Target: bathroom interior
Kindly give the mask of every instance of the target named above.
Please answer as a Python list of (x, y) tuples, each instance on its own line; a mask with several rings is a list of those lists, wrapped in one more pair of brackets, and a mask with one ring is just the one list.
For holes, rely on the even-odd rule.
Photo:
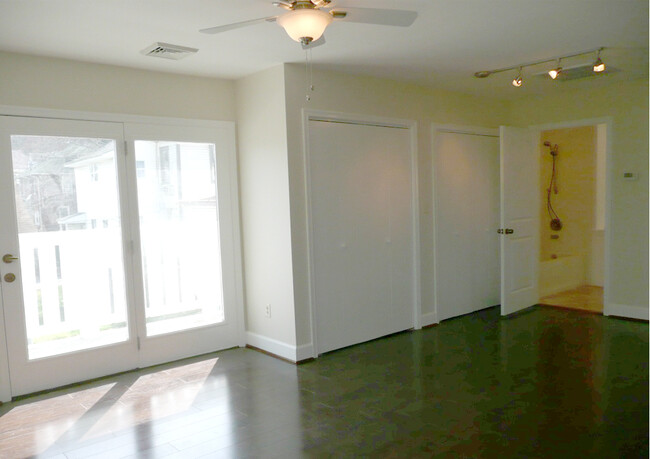
[(539, 272), (540, 304), (574, 309), (603, 314), (605, 208), (606, 124), (597, 125), (543, 131), (540, 136), (540, 267)]

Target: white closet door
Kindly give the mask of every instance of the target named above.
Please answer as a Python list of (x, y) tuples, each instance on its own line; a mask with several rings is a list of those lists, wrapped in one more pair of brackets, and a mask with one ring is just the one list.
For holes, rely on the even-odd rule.
[(434, 155), (435, 190), (435, 250), (436, 300), (438, 320), (444, 320), (499, 304), (500, 298), (500, 270), (498, 229), (499, 217), (499, 138), (494, 136), (447, 132), (436, 132), (435, 136)]
[(310, 210), (312, 229), (312, 261), (318, 353), (322, 353), (411, 328), (414, 324), (414, 220), (412, 186), (411, 142), (409, 129), (321, 121), (309, 121), (308, 157)]

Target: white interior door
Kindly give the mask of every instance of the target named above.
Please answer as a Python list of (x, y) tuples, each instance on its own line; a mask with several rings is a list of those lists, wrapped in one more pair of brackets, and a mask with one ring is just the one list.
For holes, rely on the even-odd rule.
[(308, 126), (308, 162), (310, 211), (312, 231), (312, 275), (318, 352), (322, 353), (414, 327), (415, 281), (414, 218), (411, 135), (409, 129), (311, 120)]
[[(128, 281), (131, 266), (124, 263), (123, 248), (130, 235), (124, 229), (120, 196), (124, 189), (122, 124), (28, 118), (0, 117), (0, 243), (2, 295), (11, 384), (11, 395), (15, 396), (130, 369), (137, 367), (136, 326), (129, 304)], [(0, 381), (7, 397), (6, 381)]]
[(437, 130), (434, 134), (434, 163), (435, 233), (435, 291), (437, 320), (443, 320), (500, 304), (500, 274), (499, 239), (496, 231), (499, 224), (499, 137), (495, 135), (443, 131)]
[(539, 229), (538, 196), (539, 166), (534, 133), (528, 129), (501, 126), (500, 131), (501, 197), (501, 220), (500, 224), (501, 236), (501, 315), (510, 314), (534, 305), (538, 302), (538, 272)]

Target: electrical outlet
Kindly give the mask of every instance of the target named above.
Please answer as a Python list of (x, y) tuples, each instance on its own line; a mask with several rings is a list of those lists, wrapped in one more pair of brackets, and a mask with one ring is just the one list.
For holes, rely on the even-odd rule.
[(272, 317), (271, 316), (271, 306), (272, 305), (268, 304), (265, 307), (265, 316), (268, 318)]

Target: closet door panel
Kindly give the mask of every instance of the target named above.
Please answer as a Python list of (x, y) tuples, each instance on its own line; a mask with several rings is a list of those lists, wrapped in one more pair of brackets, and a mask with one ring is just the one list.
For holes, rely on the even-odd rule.
[(410, 132), (406, 129), (320, 121), (309, 121), (308, 163), (310, 208), (312, 232), (312, 261), (317, 338), (319, 354), (413, 327), (414, 280), (413, 217)]

